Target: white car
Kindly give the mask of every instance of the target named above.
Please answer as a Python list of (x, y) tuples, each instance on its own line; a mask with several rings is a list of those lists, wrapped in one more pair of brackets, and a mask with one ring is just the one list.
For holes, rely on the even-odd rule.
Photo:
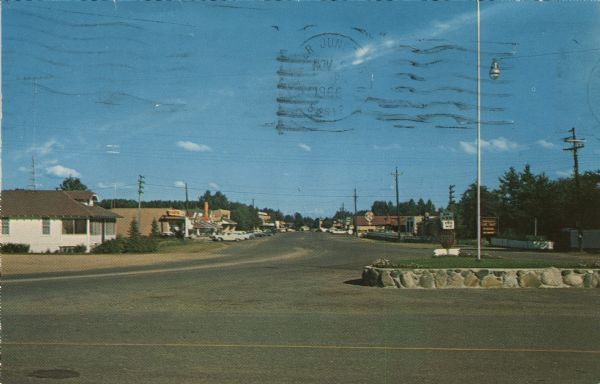
[(246, 240), (249, 238), (248, 237), (239, 232), (226, 232), (224, 233), (216, 234), (212, 236), (213, 240), (216, 241), (237, 241)]

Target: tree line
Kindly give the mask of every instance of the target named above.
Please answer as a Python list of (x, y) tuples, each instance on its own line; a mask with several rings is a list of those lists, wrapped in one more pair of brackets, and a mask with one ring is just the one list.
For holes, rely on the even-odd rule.
[[(600, 171), (588, 171), (575, 177), (551, 180), (544, 173), (534, 174), (528, 164), (520, 172), (512, 167), (499, 178), (499, 186), (494, 189), (481, 186), (481, 212), (483, 217), (494, 217), (498, 219), (500, 236), (518, 239), (530, 238), (534, 236), (555, 240), (561, 238), (564, 228), (580, 229), (600, 229)], [(457, 202), (454, 198), (453, 186), (450, 186), (448, 202), (445, 208), (436, 208), (431, 200), (411, 199), (400, 203), (398, 208), (390, 201), (373, 201), (370, 210), (376, 215), (395, 216), (398, 210), (401, 216), (423, 216), (427, 213), (433, 216), (439, 215), (443, 209), (452, 212), (455, 218), (457, 236), (464, 239), (476, 237), (476, 203), (476, 184), (472, 183), (463, 193)], [(176, 200), (163, 200), (143, 201), (141, 207), (203, 210), (204, 202), (208, 202), (210, 209), (225, 209), (231, 211), (231, 219), (237, 222), (240, 229), (247, 230), (259, 226), (258, 209), (251, 205), (230, 201), (223, 193), (206, 191), (198, 200), (191, 202)], [(318, 226), (318, 220), (311, 217), (305, 217), (297, 212), (292, 215), (285, 215), (281, 211), (268, 208), (261, 208), (274, 220), (285, 221), (297, 229), (303, 226), (314, 228)], [(120, 199), (99, 201), (99, 205), (105, 208), (136, 208), (138, 203), (134, 200)], [(78, 178), (66, 178), (58, 189), (69, 190), (89, 190)], [(324, 218), (322, 222), (325, 227), (331, 226), (334, 220), (344, 220), (352, 217), (353, 213), (340, 209), (331, 217)], [(364, 210), (357, 213), (361, 215), (368, 211)]]

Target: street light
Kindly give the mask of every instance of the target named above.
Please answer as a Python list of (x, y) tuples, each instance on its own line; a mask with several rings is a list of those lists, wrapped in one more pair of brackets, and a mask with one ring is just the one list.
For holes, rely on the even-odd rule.
[[(477, 260), (481, 260), (481, 69), (480, 28), (480, 0), (476, 0), (477, 8), (477, 141), (477, 221)], [(489, 71), (489, 75), (492, 80), (496, 80), (500, 74), (500, 67), (498, 62), (494, 57)]]
[(499, 62), (494, 58), (492, 61), (489, 73), (489, 75), (492, 80), (497, 80), (500, 75), (500, 69)]

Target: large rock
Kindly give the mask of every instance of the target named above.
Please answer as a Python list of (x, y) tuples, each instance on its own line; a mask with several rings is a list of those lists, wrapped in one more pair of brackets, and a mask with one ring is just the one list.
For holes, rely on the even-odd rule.
[(464, 285), (471, 288), (473, 287), (477, 287), (480, 285), (480, 281), (478, 277), (472, 271), (468, 271), (464, 278)]
[(379, 285), (383, 287), (394, 287), (395, 289), (395, 283), (389, 271), (382, 271), (381, 275), (380, 273), (380, 278)]
[(477, 271), (476, 270), (475, 274), (480, 280), (482, 279), (490, 273), (489, 270), (485, 269), (481, 269)]
[(446, 270), (438, 270), (435, 274), (434, 276), (435, 284), (437, 288), (444, 288), (447, 286), (448, 276)]
[(583, 287), (586, 288), (592, 288), (593, 286), (593, 273), (591, 272), (587, 272), (583, 277)]
[(502, 281), (493, 275), (487, 275), (486, 277), (485, 275), (481, 281), (481, 286), (485, 288), (500, 288), (503, 286)]
[(567, 285), (578, 288), (583, 287), (583, 276), (579, 274), (575, 273), (572, 273), (565, 276), (563, 276), (563, 282)]
[(464, 279), (461, 274), (453, 271), (452, 271), (448, 273), (447, 283), (447, 287), (450, 288), (464, 288)]
[(434, 279), (433, 275), (430, 272), (426, 271), (421, 276), (419, 280), (419, 285), (424, 288), (435, 288)]
[(379, 277), (379, 273), (374, 268), (370, 267), (365, 267), (363, 270), (362, 276), (362, 280), (364, 285), (372, 286), (376, 286), (378, 283)]
[(416, 288), (417, 286), (417, 279), (415, 275), (412, 271), (402, 271), (400, 275), (400, 279), (402, 283), (403, 286), (407, 288)]
[(599, 272), (594, 272), (592, 276), (592, 288), (600, 288), (600, 276)]
[(552, 267), (553, 268), (548, 268), (543, 271), (541, 275), (541, 280), (544, 285), (552, 287), (557, 287), (562, 285), (562, 277), (561, 272), (559, 269)]
[(532, 270), (521, 275), (520, 279), (519, 280), (520, 286), (524, 288), (539, 288), (542, 284), (540, 277), (534, 272)]
[(518, 288), (519, 286), (518, 278), (517, 276), (517, 272), (513, 270), (510, 270), (505, 272), (502, 278), (503, 280), (503, 287), (506, 288)]

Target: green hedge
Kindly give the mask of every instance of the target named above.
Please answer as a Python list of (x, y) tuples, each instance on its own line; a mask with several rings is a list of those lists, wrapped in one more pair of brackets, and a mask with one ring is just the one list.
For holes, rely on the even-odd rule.
[(29, 253), (30, 248), (30, 244), (12, 243), (8, 243), (4, 244), (0, 244), (0, 252), (3, 253), (7, 254), (11, 253), (15, 254), (24, 253)]
[(150, 253), (158, 251), (158, 245), (157, 241), (151, 238), (145, 237), (125, 238), (119, 237), (115, 239), (107, 241), (99, 245), (92, 250), (93, 253), (113, 254), (126, 253)]

